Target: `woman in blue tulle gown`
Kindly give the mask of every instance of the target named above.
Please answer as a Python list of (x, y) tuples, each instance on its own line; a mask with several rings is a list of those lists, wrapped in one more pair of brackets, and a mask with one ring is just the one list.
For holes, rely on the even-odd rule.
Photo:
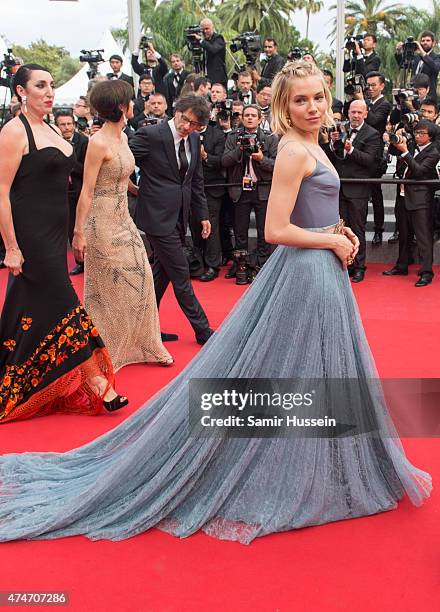
[[(216, 334), (178, 377), (117, 428), (87, 445), (66, 453), (24, 453), (0, 457), (0, 540), (54, 538), (82, 533), (92, 539), (125, 539), (155, 526), (182, 538), (200, 530), (216, 537), (248, 543), (256, 536), (391, 510), (406, 493), (417, 506), (430, 495), (431, 477), (408, 462), (380, 397), (370, 393), (369, 381), (377, 376), (347, 275), (347, 264), (359, 245), (349, 229), (334, 233), (338, 223), (338, 177), (318, 145), (319, 130), (330, 122), (331, 96), (317, 67), (302, 61), (287, 64), (273, 81), (273, 128), (281, 135), (266, 223), (267, 240), (280, 245)], [(365, 400), (349, 406), (350, 417), (356, 421), (369, 416), (381, 424), (379, 432), (338, 437), (294, 438), (198, 436), (191, 430), (188, 415), (188, 382), (197, 378), (237, 378), (354, 379), (364, 382)]]

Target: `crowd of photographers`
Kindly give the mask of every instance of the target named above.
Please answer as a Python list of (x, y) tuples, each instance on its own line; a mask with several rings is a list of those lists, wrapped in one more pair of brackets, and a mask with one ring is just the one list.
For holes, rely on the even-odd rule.
[[(217, 33), (211, 20), (203, 19), (201, 23), (185, 29), (185, 40), (192, 57), (192, 68), (188, 71), (180, 53), (173, 53), (168, 62), (156, 51), (152, 37), (143, 36), (131, 60), (133, 72), (139, 77), (134, 98), (134, 115), (125, 129), (128, 137), (141, 127), (172, 119), (177, 100), (189, 93), (203, 97), (210, 106), (210, 121), (200, 132), (200, 152), (212, 232), (209, 240), (201, 240), (195, 228), (188, 254), (192, 275), (206, 282), (216, 279), (222, 265), (233, 262), (225, 276), (241, 284), (249, 283), (271, 254), (271, 246), (264, 241), (264, 223), (278, 141), (270, 126), (271, 81), (288, 59), (316, 60), (307, 50), (293, 48), (286, 59), (278, 53), (276, 41), (270, 37), (263, 41), (253, 33), (246, 32), (236, 37), (230, 46), (232, 53), (243, 51), (247, 63), (238, 67), (230, 88), (226, 70), (226, 44), (222, 35)], [(434, 184), (425, 182), (437, 178), (437, 168), (440, 158), (440, 136), (437, 79), (440, 68), (440, 55), (434, 52), (435, 34), (425, 31), (417, 40), (410, 38), (397, 45), (395, 59), (401, 70), (400, 87), (393, 89), (388, 98), (384, 95), (387, 82), (375, 50), (377, 41), (372, 33), (346, 40), (343, 69), (345, 76), (345, 100), (332, 99), (335, 128), (321, 132), (321, 146), (343, 179), (381, 179), (392, 159), (396, 159), (396, 178), (418, 181), (398, 186), (395, 206), (396, 228), (388, 242), (399, 242), (399, 255), (395, 266), (383, 274), (406, 275), (417, 245), (420, 273), (416, 286), (425, 286), (432, 281), (433, 244), (440, 236), (440, 223)], [(340, 193), (340, 214), (360, 239), (359, 252), (349, 271), (353, 282), (363, 281), (366, 268), (366, 227), (368, 204), (372, 201), (374, 216), (373, 247), (382, 244), (384, 228), (384, 202), (380, 183), (342, 181)], [(73, 220), (80, 189), (88, 137), (100, 129), (102, 122), (91, 108), (85, 91), (71, 109), (58, 110), (54, 122), (75, 148), (77, 163), (71, 178), (69, 196)], [(100, 76), (96, 67), (102, 59), (101, 52), (84, 52), (80, 60), (89, 62), (89, 90), (98, 79), (123, 79), (136, 87), (132, 77), (122, 72), (123, 59), (116, 54), (110, 58), (111, 74)], [(250, 254), (248, 238), (252, 210), (255, 216), (257, 238), (255, 250)], [(333, 89), (333, 73), (323, 70), (328, 85)], [(10, 112), (13, 117), (20, 109), (12, 99)], [(79, 273), (82, 269), (79, 263), (72, 272)], [(136, 204), (132, 198), (130, 205), (133, 210)]]

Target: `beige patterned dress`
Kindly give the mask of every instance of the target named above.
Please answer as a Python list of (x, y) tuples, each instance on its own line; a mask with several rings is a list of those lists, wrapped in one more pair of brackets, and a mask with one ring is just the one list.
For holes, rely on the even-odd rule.
[(115, 371), (128, 364), (143, 362), (171, 363), (172, 358), (161, 342), (160, 329), (152, 273), (141, 237), (128, 211), (127, 190), (129, 177), (134, 170), (135, 162), (124, 136), (120, 144), (114, 143), (110, 145), (113, 152), (112, 160), (103, 162), (98, 175), (91, 208), (85, 230), (87, 245), (85, 262), (84, 297), (85, 307), (97, 328), (110, 354)]

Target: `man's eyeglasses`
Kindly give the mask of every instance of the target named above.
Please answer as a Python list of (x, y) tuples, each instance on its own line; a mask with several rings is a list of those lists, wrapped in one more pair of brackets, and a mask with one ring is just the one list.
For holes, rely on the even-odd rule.
[(187, 116), (182, 113), (181, 116), (182, 120), (193, 128), (198, 131), (201, 131), (205, 126), (205, 125), (195, 121), (190, 120)]
[(420, 132), (419, 130), (414, 132), (415, 135), (428, 135), (428, 132), (423, 130), (421, 131)]

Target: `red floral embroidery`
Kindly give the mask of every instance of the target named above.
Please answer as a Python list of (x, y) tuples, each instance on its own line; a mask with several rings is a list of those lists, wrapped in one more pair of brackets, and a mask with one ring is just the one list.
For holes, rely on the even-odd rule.
[[(17, 365), (7, 365), (4, 377), (0, 382), (0, 419), (8, 415), (25, 397), (29, 392), (36, 388), (49, 372), (89, 344), (91, 337), (95, 338), (100, 337), (90, 318), (81, 306), (74, 309), (68, 316), (64, 317), (54, 330), (42, 340), (30, 358), (24, 363)], [(21, 326), (28, 329), (32, 322), (31, 317), (22, 317)], [(11, 339), (3, 342), (4, 346), (12, 351), (16, 345), (15, 340)]]

